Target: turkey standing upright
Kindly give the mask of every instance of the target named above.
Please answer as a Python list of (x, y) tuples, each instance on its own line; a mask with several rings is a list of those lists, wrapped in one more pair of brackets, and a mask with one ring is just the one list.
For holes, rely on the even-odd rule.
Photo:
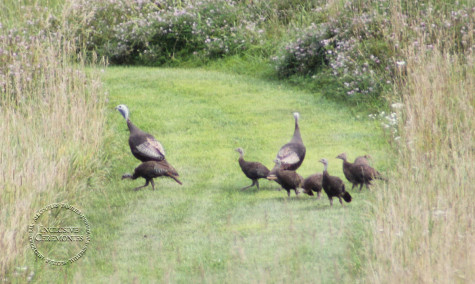
[(351, 183), (352, 183), (352, 191), (356, 185), (357, 186), (358, 183), (352, 173), (351, 168), (351, 167), (353, 164), (347, 161), (347, 158), (346, 153), (341, 153), (335, 158), (343, 160), (343, 172), (347, 180)]
[(129, 138), (129, 144), (132, 154), (139, 160), (143, 162), (150, 161), (160, 161), (165, 159), (165, 152), (163, 147), (160, 142), (155, 139), (152, 135), (147, 133), (143, 131), (137, 127), (130, 121), (129, 116), (129, 111), (126, 105), (120, 104), (116, 108), (126, 120), (128, 128), (130, 133)]
[(353, 185), (352, 189), (359, 184), (361, 192), (363, 184), (365, 184), (368, 190), (372, 180), (376, 178), (377, 179), (386, 180), (380, 173), (373, 168), (367, 164), (361, 163), (351, 163), (347, 161), (346, 153), (342, 153), (336, 157), (343, 160), (343, 170), (346, 177)]
[[(297, 170), (300, 166), (305, 158), (306, 150), (302, 140), (299, 125), (299, 112), (293, 113), (295, 120), (295, 127), (294, 134), (290, 142), (281, 147), (276, 157), (276, 161), (278, 161), (282, 164), (280, 166), (282, 170)], [(274, 178), (276, 173), (277, 163), (276, 164), (269, 174), (267, 179), (273, 179), (280, 183), (279, 180)]]
[(258, 162), (253, 162), (245, 161), (243, 157), (244, 153), (243, 149), (242, 148), (238, 148), (234, 150), (240, 153), (239, 164), (243, 172), (248, 178), (252, 180), (252, 184), (241, 189), (242, 190), (244, 190), (253, 186), (256, 185), (259, 190), (259, 184), (258, 179), (262, 178), (266, 178), (269, 173), (269, 169), (262, 164)]
[(324, 168), (322, 180), (322, 186), (328, 197), (330, 201), (330, 205), (333, 206), (333, 197), (338, 197), (341, 204), (343, 207), (342, 197), (347, 203), (351, 202), (352, 198), (350, 194), (345, 191), (345, 187), (343, 181), (339, 178), (335, 176), (330, 176), (327, 169), (328, 165), (328, 160), (324, 158), (319, 161), (324, 164)]

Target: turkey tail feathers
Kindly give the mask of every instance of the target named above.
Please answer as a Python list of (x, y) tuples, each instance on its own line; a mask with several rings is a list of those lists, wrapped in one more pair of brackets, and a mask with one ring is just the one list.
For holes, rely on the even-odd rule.
[(176, 176), (170, 175), (168, 176), (172, 178), (179, 184), (182, 185), (182, 183), (179, 179), (178, 181), (178, 178), (174, 177)]

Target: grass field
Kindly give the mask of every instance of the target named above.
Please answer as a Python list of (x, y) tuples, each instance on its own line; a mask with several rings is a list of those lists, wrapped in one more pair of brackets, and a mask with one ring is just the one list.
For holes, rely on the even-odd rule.
[[(472, 1), (426, 1), (409, 4), (404, 1), (324, 1), (318, 4), (307, 1), (242, 1), (214, 0), (197, 2), (247, 6), (224, 13), (187, 5), (197, 21), (209, 17), (229, 28), (228, 45), (216, 45), (212, 38), (224, 29), (201, 25), (197, 31), (208, 48), (226, 51), (219, 59), (193, 53), (196, 44), (189, 45), (188, 53), (160, 53), (164, 49), (135, 50), (150, 46), (142, 35), (158, 31), (157, 25), (142, 24), (149, 8), (156, 12), (150, 1), (21, 0), (0, 2), (0, 154), (0, 281), (5, 283), (108, 282), (278, 282), (441, 283), (473, 283), (475, 278), (474, 178), (475, 67), (475, 12)], [(351, 192), (355, 200), (344, 208), (338, 205), (330, 209), (326, 198), (317, 201), (307, 196), (287, 198), (274, 182), (261, 181), (262, 190), (238, 191), (250, 182), (238, 169), (236, 147), (242, 146), (248, 160), (258, 160), (270, 167), (278, 149), (292, 137), (294, 110), (301, 112), (301, 127), (308, 155), (299, 172), (304, 176), (322, 169), (319, 158), (330, 158), (330, 173), (342, 177), (341, 161), (333, 158), (343, 150), (352, 158), (365, 152), (373, 155), (375, 167), (388, 175), (388, 184), (377, 184), (371, 192)], [(87, 215), (92, 228), (92, 241), (85, 256), (73, 265), (54, 267), (35, 257), (28, 242), (28, 226), (37, 210), (54, 202), (69, 202)], [(128, 150), (126, 123), (113, 107), (124, 102), (131, 108), (134, 123), (153, 134), (165, 145), (169, 161), (178, 169), (185, 184), (181, 187), (169, 179), (157, 181), (158, 190), (131, 191), (144, 181), (123, 181), (119, 178), (138, 164)], [(326, 42), (315, 35), (315, 22), (337, 34), (329, 64), (278, 82), (278, 71), (312, 64), (312, 57), (298, 58), (312, 54), (314, 45)], [(165, 66), (204, 68), (194, 70), (105, 67), (115, 52), (139, 57), (141, 63), (155, 67), (162, 60), (170, 60)], [(227, 48), (244, 42), (235, 40), (234, 18), (249, 23), (240, 27), (248, 47), (228, 54)], [(158, 24), (178, 28), (177, 36), (192, 21), (186, 12), (181, 26), (173, 12), (167, 21), (160, 17)], [(196, 1), (166, 1), (174, 10)], [(374, 120), (368, 120), (368, 112), (381, 112)], [(170, 37), (154, 46), (162, 47)], [(129, 22), (123, 30), (122, 20)]]
[[(330, 158), (329, 172), (342, 178), (341, 161), (334, 158), (345, 150), (351, 158), (366, 153), (373, 155), (375, 166), (383, 170), (386, 166), (385, 145), (378, 124), (366, 119), (357, 120), (344, 108), (314, 95), (283, 86), (251, 78), (200, 70), (137, 68), (107, 68), (103, 79), (109, 93), (108, 136), (105, 151), (110, 157), (110, 171), (103, 187), (92, 189), (86, 201), (76, 201), (84, 205), (83, 212), (89, 219), (92, 229), (92, 240), (86, 255), (77, 263), (64, 268), (56, 268), (43, 264), (39, 279), (48, 280), (59, 277), (80, 282), (106, 282), (117, 280), (124, 282), (197, 282), (280, 282), (284, 281), (313, 282), (337, 282), (358, 278), (361, 268), (358, 243), (353, 238), (362, 233), (365, 225), (365, 208), (370, 192), (351, 192), (355, 200), (342, 208), (337, 201), (332, 209), (325, 194), (321, 200), (305, 195), (288, 198), (285, 191), (278, 191), (277, 183), (261, 180), (261, 191), (254, 188), (242, 192), (238, 189), (251, 183), (242, 173), (237, 162), (238, 156), (234, 148), (244, 147), (246, 160), (260, 161), (270, 167), (279, 148), (290, 140), (294, 129), (292, 111), (301, 112), (301, 131), (308, 155), (298, 172), (305, 177), (324, 168), (318, 161), (322, 157)], [(132, 121), (138, 126), (154, 135), (165, 146), (168, 161), (180, 172), (183, 187), (169, 179), (156, 180), (156, 191), (147, 188), (135, 193), (132, 188), (143, 184), (143, 180), (119, 180), (123, 173), (132, 171), (139, 163), (131, 154), (127, 144), (128, 132), (124, 119), (113, 107), (122, 103), (129, 106)]]

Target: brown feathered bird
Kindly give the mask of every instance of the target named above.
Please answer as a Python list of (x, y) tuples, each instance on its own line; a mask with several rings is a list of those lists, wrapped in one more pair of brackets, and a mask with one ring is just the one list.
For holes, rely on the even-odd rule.
[(303, 181), (303, 179), (298, 173), (293, 170), (288, 170), (282, 169), (281, 162), (282, 161), (277, 160), (276, 159), (275, 164), (276, 162), (275, 175), (270, 176), (266, 177), (270, 180), (278, 180), (279, 184), (287, 191), (288, 195), (289, 198), (290, 196), (290, 190), (294, 190), (296, 195), (298, 195), (299, 194), (298, 189), (302, 185)]
[(155, 139), (152, 135), (143, 131), (136, 126), (132, 123), (129, 117), (129, 111), (126, 105), (120, 104), (116, 108), (126, 120), (128, 128), (130, 133), (128, 142), (132, 153), (137, 159), (143, 162), (150, 161), (160, 161), (165, 159), (165, 151), (161, 143)]
[(346, 153), (341, 153), (335, 158), (342, 159), (343, 161), (343, 172), (347, 180), (351, 183), (352, 183), (352, 191), (357, 184), (358, 184), (355, 177), (353, 177), (352, 171), (351, 169), (353, 164), (347, 161), (347, 158)]
[(337, 197), (343, 207), (342, 197), (347, 203), (351, 202), (352, 198), (350, 194), (346, 190), (345, 192), (345, 187), (343, 181), (339, 178), (335, 176), (330, 176), (327, 169), (328, 165), (328, 160), (324, 158), (319, 161), (324, 165), (322, 181), (322, 186), (330, 201), (330, 205), (333, 206), (333, 197)]
[(335, 158), (343, 160), (343, 171), (347, 180), (353, 184), (352, 188), (353, 190), (355, 186), (360, 185), (360, 192), (362, 189), (363, 184), (366, 185), (367, 190), (373, 179), (377, 179), (386, 180), (380, 173), (366, 163), (351, 163), (347, 161), (346, 153), (342, 153)]
[(367, 154), (365, 154), (365, 155), (357, 157), (356, 159), (355, 157), (354, 164), (361, 164), (370, 165), (369, 159), (370, 161), (371, 157), (371, 156)]
[[(301, 136), (299, 125), (299, 118), (300, 116), (298, 112), (293, 113), (295, 121), (295, 127), (293, 136), (290, 142), (281, 147), (276, 157), (275, 161), (280, 161), (281, 165), (280, 166), (282, 170), (297, 170), (302, 163), (305, 157), (306, 152), (306, 148), (303, 143)], [(276, 164), (269, 174), (268, 179), (277, 180), (272, 176), (275, 176), (276, 169), (277, 163)]]
[(323, 175), (320, 173), (316, 173), (304, 179), (302, 186), (304, 190), (303, 192), (309, 195), (314, 196), (313, 192), (317, 192), (317, 197), (319, 200), (321, 196), (322, 186), (322, 181)]
[(179, 174), (177, 172), (165, 159), (161, 161), (150, 161), (144, 162), (135, 168), (133, 175), (131, 174), (124, 174), (121, 179), (127, 179), (127, 178), (135, 180), (140, 177), (144, 178), (146, 181), (145, 185), (138, 187), (134, 189), (136, 191), (142, 188), (147, 187), (150, 182), (152, 184), (152, 188), (154, 191), (154, 183), (153, 179), (159, 177), (169, 177), (173, 179), (182, 186), (182, 182), (178, 178)]
[(244, 159), (244, 150), (240, 147), (234, 150), (240, 154), (240, 157), (238, 161), (242, 171), (248, 178), (252, 180), (252, 184), (248, 186), (242, 188), (241, 190), (244, 190), (253, 186), (256, 185), (259, 190), (259, 184), (258, 179), (265, 178), (266, 178), (269, 173), (269, 169), (265, 166), (262, 164), (258, 162), (254, 162), (246, 161)]

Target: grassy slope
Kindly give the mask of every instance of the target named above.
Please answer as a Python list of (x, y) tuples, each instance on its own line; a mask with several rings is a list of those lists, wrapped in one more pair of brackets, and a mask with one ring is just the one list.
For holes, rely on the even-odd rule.
[[(360, 263), (349, 235), (361, 229), (368, 192), (352, 192), (355, 201), (342, 208), (337, 201), (332, 209), (325, 194), (321, 200), (306, 196), (286, 198), (286, 191), (276, 191), (278, 185), (261, 179), (261, 192), (254, 189), (242, 192), (238, 189), (251, 183), (242, 173), (237, 162), (238, 154), (232, 150), (241, 145), (246, 151), (245, 159), (260, 161), (270, 167), (279, 148), (292, 137), (294, 125), (291, 111), (300, 110), (302, 135), (307, 148), (307, 157), (298, 172), (305, 177), (323, 168), (318, 159), (325, 157), (330, 159), (330, 172), (343, 178), (340, 160), (335, 159), (336, 155), (346, 150), (351, 159), (360, 154), (371, 153), (377, 165), (383, 166), (384, 144), (377, 125), (372, 122), (355, 120), (346, 110), (315, 95), (251, 78), (200, 70), (133, 68), (108, 68), (104, 78), (110, 94), (109, 127), (112, 133), (105, 150), (111, 155), (110, 179), (104, 187), (91, 194), (91, 205), (84, 210), (91, 223), (93, 240), (85, 257), (63, 272), (66, 278), (74, 276), (76, 281), (100, 281), (119, 280), (123, 282), (160, 280), (187, 282), (198, 279), (208, 282), (219, 282), (240, 279), (245, 282), (297, 280), (301, 282), (331, 282), (356, 277)], [(131, 172), (138, 162), (131, 154), (127, 142), (128, 133), (124, 119), (112, 108), (121, 103), (128, 104), (132, 121), (141, 128), (153, 134), (165, 146), (168, 161), (180, 172), (183, 187), (168, 179), (157, 180), (158, 190), (145, 189), (134, 193), (132, 188), (143, 184), (143, 180), (121, 182), (120, 177), (124, 172)], [(46, 267), (44, 279), (49, 279), (56, 270)]]

